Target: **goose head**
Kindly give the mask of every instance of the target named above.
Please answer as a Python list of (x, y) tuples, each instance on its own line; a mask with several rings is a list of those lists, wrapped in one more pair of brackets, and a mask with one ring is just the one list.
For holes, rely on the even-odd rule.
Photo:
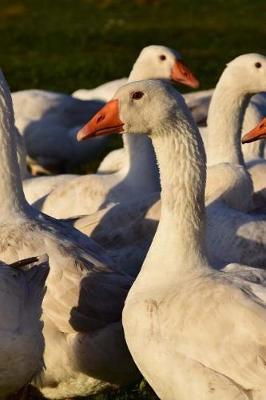
[(195, 88), (199, 87), (199, 82), (182, 61), (181, 55), (176, 51), (164, 46), (152, 45), (144, 48), (141, 52), (134, 65), (128, 80), (133, 81), (149, 79), (161, 79), (170, 80), (174, 82), (179, 83)]
[(266, 57), (262, 55), (254, 53), (246, 54), (237, 57), (228, 63), (222, 75), (224, 81), (229, 85), (233, 87), (238, 88), (240, 92), (247, 93), (251, 95), (260, 92), (266, 91)]
[[(158, 133), (156, 129), (163, 121), (171, 121), (179, 119), (180, 113), (180, 119), (184, 119), (184, 114), (188, 113), (185, 103), (181, 95), (175, 90), (171, 84), (165, 81), (155, 80), (147, 80), (129, 83), (118, 90), (113, 99), (106, 104), (77, 134), (77, 139), (80, 141), (90, 137), (113, 133), (142, 134), (150, 136), (154, 135)], [(187, 114), (187, 118), (192, 119)]]
[(266, 118), (263, 118), (257, 126), (253, 129), (244, 135), (241, 140), (243, 144), (266, 138)]

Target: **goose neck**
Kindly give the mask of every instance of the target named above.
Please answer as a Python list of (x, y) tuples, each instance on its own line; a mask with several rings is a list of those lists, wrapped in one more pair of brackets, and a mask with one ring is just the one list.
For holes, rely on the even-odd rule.
[[(141, 135), (123, 134), (123, 144), (125, 151), (127, 161), (122, 172), (126, 177), (124, 182), (129, 186), (134, 187), (134, 190), (141, 191), (148, 193), (160, 191), (160, 179), (154, 151), (151, 141), (148, 137)], [(128, 78), (128, 82), (133, 82), (150, 78), (151, 74), (150, 68), (147, 69), (146, 65), (138, 58), (135, 63)]]
[(204, 223), (205, 208), (204, 203), (204, 196), (206, 176), (205, 154), (203, 144), (199, 133), (190, 116), (181, 120), (179, 115), (176, 123), (162, 126), (158, 130), (158, 134), (153, 135), (152, 140), (160, 169), (161, 187), (161, 216), (157, 231), (140, 274), (140, 281), (145, 277), (144, 281), (150, 280), (149, 270), (153, 268), (152, 275), (158, 283), (172, 278), (176, 281), (181, 280), (192, 274), (197, 274), (206, 269), (208, 265), (205, 254)]
[(212, 165), (224, 162), (239, 164), (244, 166), (243, 156), (241, 146), (241, 134), (244, 115), (250, 98), (249, 94), (242, 91), (240, 87), (235, 87), (230, 80), (227, 83), (227, 75), (222, 76), (215, 89), (210, 105), (207, 123), (208, 128), (207, 147), (207, 157), (208, 165)]
[(143, 62), (139, 57), (135, 62), (130, 73), (128, 78), (128, 82), (132, 82), (141, 80), (150, 79), (152, 75), (151, 69), (153, 69), (153, 65), (149, 65), (148, 69), (147, 66), (148, 65), (144, 62)]
[(1, 86), (0, 93), (0, 161), (0, 182), (1, 204), (1, 219), (6, 219), (12, 217), (12, 215), (25, 211), (28, 206), (23, 191), (16, 151), (15, 130), (13, 110), (11, 97), (8, 93), (4, 93)]

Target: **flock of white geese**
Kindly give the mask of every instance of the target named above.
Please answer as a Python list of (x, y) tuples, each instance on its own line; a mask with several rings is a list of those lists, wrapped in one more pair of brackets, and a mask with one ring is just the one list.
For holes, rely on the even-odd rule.
[[(197, 89), (198, 81), (182, 61), (179, 53), (164, 46), (148, 46), (142, 50), (128, 78), (111, 82), (92, 90), (79, 90), (71, 96), (37, 90), (27, 90), (11, 94), (2, 72), (0, 77), (0, 276), (0, 398), (4, 399), (32, 383), (48, 398), (61, 399), (94, 394), (107, 389), (136, 382), (143, 375), (161, 400), (266, 400), (266, 163), (263, 140), (266, 136), (266, 98), (266, 57), (258, 54), (241, 55), (228, 63), (214, 90), (181, 95), (172, 84), (177, 82)], [(33, 170), (58, 168), (65, 173), (70, 166), (86, 161), (104, 147), (110, 133), (123, 134), (123, 148), (110, 153), (102, 162), (97, 173), (85, 175), (62, 174), (37, 177), (30, 176), (25, 164), (30, 162)]]

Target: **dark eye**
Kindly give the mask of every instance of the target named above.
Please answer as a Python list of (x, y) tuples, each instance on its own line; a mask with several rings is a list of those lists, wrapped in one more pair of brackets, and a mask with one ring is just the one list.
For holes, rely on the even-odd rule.
[(256, 62), (255, 65), (256, 68), (261, 68), (262, 64), (260, 62)]
[(162, 54), (162, 55), (159, 56), (160, 60), (164, 61), (166, 58), (166, 56)]
[(138, 91), (133, 93), (132, 94), (132, 99), (137, 100), (143, 97), (144, 93), (140, 91)]

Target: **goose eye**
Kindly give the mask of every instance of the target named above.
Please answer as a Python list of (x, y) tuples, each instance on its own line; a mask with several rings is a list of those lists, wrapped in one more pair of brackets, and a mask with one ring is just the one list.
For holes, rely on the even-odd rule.
[(256, 62), (255, 65), (256, 68), (261, 68), (262, 64), (260, 62)]
[(132, 99), (137, 100), (143, 97), (144, 93), (140, 91), (136, 91), (138, 92), (134, 92), (132, 95)]
[(159, 56), (160, 60), (164, 61), (166, 58), (166, 56), (165, 55), (161, 55)]

